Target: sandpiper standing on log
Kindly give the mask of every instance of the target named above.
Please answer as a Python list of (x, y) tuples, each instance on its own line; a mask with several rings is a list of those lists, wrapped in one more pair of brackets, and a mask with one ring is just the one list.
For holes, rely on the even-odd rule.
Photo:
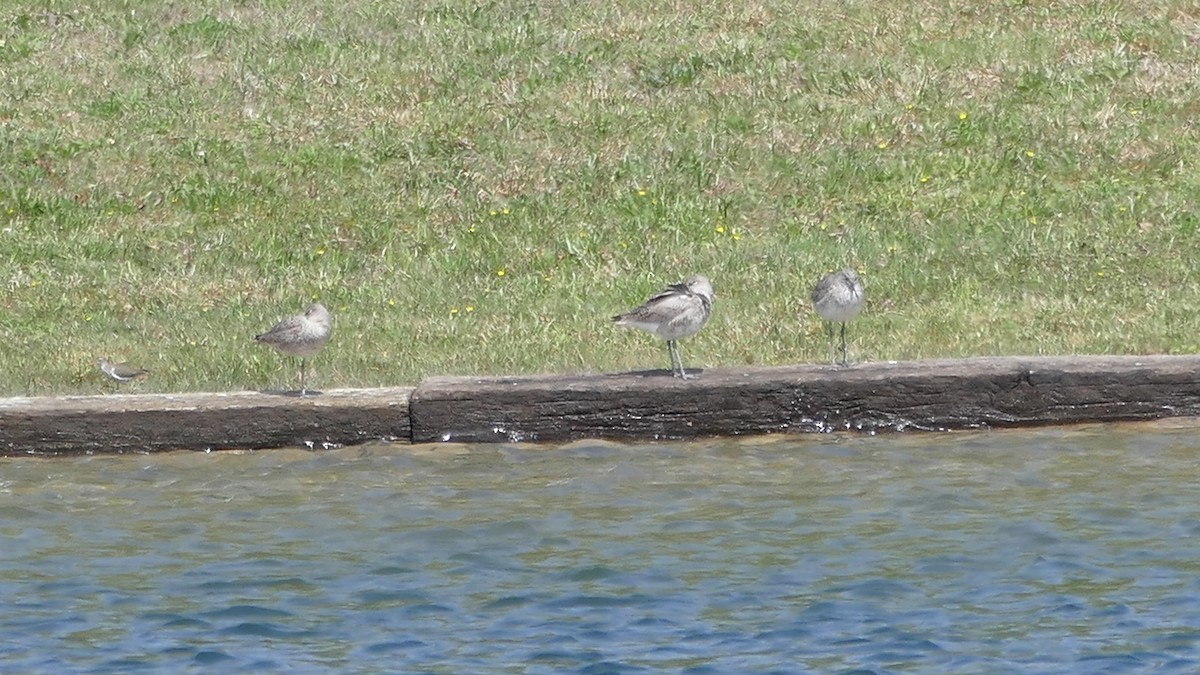
[[(865, 290), (861, 278), (854, 269), (847, 268), (826, 275), (816, 285), (811, 296), (814, 307), (819, 316), (827, 322), (830, 362), (836, 365), (848, 366), (849, 362), (847, 354), (846, 333), (846, 323), (859, 314), (865, 303)], [(841, 348), (842, 359), (839, 365), (835, 358), (833, 322), (840, 322)]]
[(636, 328), (650, 332), (667, 341), (669, 355), (673, 375), (682, 379), (692, 379), (686, 373), (678, 353), (677, 340), (693, 335), (699, 331), (710, 317), (714, 295), (710, 281), (705, 276), (695, 275), (680, 283), (672, 284), (637, 307), (612, 319), (616, 325)]
[(148, 370), (132, 366), (127, 363), (114, 363), (102, 357), (97, 359), (97, 364), (101, 372), (111, 379), (118, 382), (129, 382), (145, 376), (149, 374)]
[(255, 341), (275, 348), (283, 354), (301, 358), (301, 396), (307, 395), (306, 380), (306, 360), (320, 352), (331, 337), (331, 315), (321, 303), (311, 303), (305, 310), (303, 314), (287, 317), (266, 332), (255, 336)]

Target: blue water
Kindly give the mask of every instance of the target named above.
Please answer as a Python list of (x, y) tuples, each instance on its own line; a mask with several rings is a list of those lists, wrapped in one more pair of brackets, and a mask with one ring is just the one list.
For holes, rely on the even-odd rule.
[(291, 450), (252, 453), (1, 460), (0, 470), (0, 670), (7, 672), (127, 672), (209, 670), (472, 673), (836, 673), (1189, 673), (1200, 671), (1200, 448), (1196, 427), (1141, 426), (942, 435), (813, 436), (656, 445), (366, 447), (319, 453)]

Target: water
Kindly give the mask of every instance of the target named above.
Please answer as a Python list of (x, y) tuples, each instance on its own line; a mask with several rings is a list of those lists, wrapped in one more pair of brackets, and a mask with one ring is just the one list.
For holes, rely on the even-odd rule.
[(1195, 428), (1142, 426), (949, 435), (813, 436), (665, 445), (367, 447), (320, 453), (297, 451), (0, 461), (0, 669), (6, 672), (138, 672), (218, 669), (303, 672), (554, 673), (688, 672), (1190, 673), (1200, 668), (1200, 447)]

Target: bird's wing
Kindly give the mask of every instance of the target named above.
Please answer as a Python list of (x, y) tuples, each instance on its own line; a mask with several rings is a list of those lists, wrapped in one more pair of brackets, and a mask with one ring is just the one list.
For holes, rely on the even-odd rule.
[(270, 341), (276, 338), (294, 334), (302, 329), (304, 321), (303, 317), (294, 316), (283, 319), (279, 322), (268, 331), (255, 337), (255, 339), (261, 341)]

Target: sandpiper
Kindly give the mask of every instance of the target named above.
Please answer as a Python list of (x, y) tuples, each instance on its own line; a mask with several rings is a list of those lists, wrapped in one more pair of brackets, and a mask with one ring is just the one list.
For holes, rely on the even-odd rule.
[(102, 357), (97, 359), (97, 364), (101, 372), (114, 381), (123, 382), (132, 381), (150, 374), (148, 370), (132, 366), (127, 363), (114, 363)]
[[(816, 285), (811, 296), (815, 310), (821, 318), (828, 322), (829, 352), (831, 364), (848, 366), (846, 338), (846, 323), (859, 314), (865, 303), (865, 290), (861, 278), (854, 269), (847, 268), (826, 275)], [(842, 359), (840, 365), (835, 359), (833, 322), (840, 322), (841, 346)]]
[(308, 358), (314, 356), (325, 346), (331, 335), (331, 315), (321, 303), (311, 303), (302, 314), (288, 317), (280, 321), (268, 331), (255, 336), (255, 341), (275, 348), (283, 354), (301, 358), (301, 396), (307, 395), (306, 380), (306, 363)]
[(650, 332), (667, 341), (673, 376), (683, 379), (692, 379), (685, 372), (676, 344), (677, 340), (693, 335), (699, 331), (710, 317), (714, 295), (710, 281), (705, 276), (695, 275), (681, 283), (671, 284), (639, 306), (625, 313), (611, 318), (616, 325), (636, 328)]

